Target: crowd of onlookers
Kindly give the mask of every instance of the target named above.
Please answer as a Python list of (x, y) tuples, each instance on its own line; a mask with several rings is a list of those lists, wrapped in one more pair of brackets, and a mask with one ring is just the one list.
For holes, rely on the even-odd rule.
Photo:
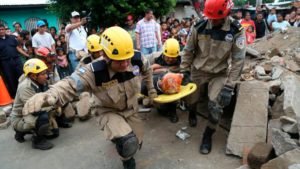
[(276, 8), (268, 9), (263, 11), (261, 7), (257, 7), (255, 13), (251, 16), (250, 12), (246, 12), (245, 11), (244, 16), (242, 11), (237, 11), (233, 13), (233, 17), (239, 21), (244, 28), (245, 29), (247, 42), (249, 44), (253, 43), (255, 39), (258, 39), (263, 37), (267, 35), (268, 33), (278, 31), (283, 31), (287, 29), (289, 27), (300, 27), (300, 8), (294, 8), (285, 14), (277, 11)]

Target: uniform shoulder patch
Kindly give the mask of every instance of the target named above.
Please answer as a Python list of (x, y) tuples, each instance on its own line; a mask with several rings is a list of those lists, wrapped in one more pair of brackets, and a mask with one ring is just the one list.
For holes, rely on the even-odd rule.
[(92, 71), (95, 72), (101, 71), (107, 69), (107, 64), (105, 60), (98, 60), (100, 61), (93, 62), (91, 65)]
[(245, 37), (240, 36), (240, 38), (239, 36), (236, 40), (236, 45), (239, 49), (243, 49), (245, 46), (246, 41)]
[(204, 19), (202, 21), (201, 19), (198, 23), (194, 24), (196, 25), (194, 26), (198, 33), (204, 30), (208, 22), (208, 20)]
[(143, 66), (142, 56), (141, 52), (137, 51), (136, 52), (135, 50), (134, 55), (131, 60), (131, 63), (133, 66), (136, 65), (140, 68), (141, 71)]
[(84, 64), (88, 64), (92, 62), (92, 58), (90, 57), (86, 57), (82, 60)]

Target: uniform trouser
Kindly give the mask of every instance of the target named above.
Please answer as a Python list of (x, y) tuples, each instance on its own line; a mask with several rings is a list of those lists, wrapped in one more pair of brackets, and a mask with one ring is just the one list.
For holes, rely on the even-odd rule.
[(196, 104), (200, 101), (206, 99), (206, 98), (208, 94), (208, 110), (209, 115), (208, 126), (211, 128), (215, 129), (217, 126), (219, 119), (220, 118), (222, 113), (222, 109), (218, 102), (217, 98), (221, 90), (224, 86), (227, 77), (225, 73), (223, 74), (211, 74), (203, 73), (198, 71), (194, 71), (192, 70), (191, 74), (191, 78), (193, 82), (197, 84), (197, 90), (192, 94), (186, 97), (185, 101), (186, 100), (188, 108), (191, 109), (196, 112)]
[[(29, 114), (25, 116), (21, 117), (16, 117), (11, 119), (12, 121), (12, 125), (15, 130), (21, 132), (29, 132), (35, 129), (36, 129), (37, 119), (38, 121), (39, 115), (46, 113), (44, 112), (38, 112), (40, 113), (35, 113), (38, 115)], [(50, 117), (46, 116), (48, 119), (49, 121), (49, 118)]]
[(172, 113), (176, 113), (177, 103), (178, 102), (173, 102), (169, 103), (157, 105), (159, 106), (157, 108), (159, 112), (160, 113), (165, 116), (171, 115), (169, 114)]
[(19, 77), (23, 74), (23, 65), (19, 57), (15, 58), (13, 58), (6, 60), (1, 60), (0, 63), (1, 73), (6, 83), (6, 86), (8, 90), (11, 97), (13, 98), (15, 97), (18, 85), (18, 81)]
[(104, 113), (100, 114), (99, 119), (99, 123), (101, 130), (103, 130), (107, 140), (113, 140), (117, 138), (123, 137), (127, 135), (133, 131), (133, 133), (137, 136), (139, 143), (142, 143), (143, 135), (143, 131), (144, 125), (142, 120), (138, 113), (135, 113), (127, 117), (125, 117), (121, 115), (116, 112), (107, 112), (109, 113)]

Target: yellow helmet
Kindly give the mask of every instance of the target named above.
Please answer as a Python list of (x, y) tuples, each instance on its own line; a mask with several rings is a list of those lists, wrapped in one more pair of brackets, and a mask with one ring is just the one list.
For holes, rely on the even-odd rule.
[(26, 77), (29, 73), (33, 73), (36, 74), (48, 69), (47, 65), (41, 60), (36, 58), (32, 58), (34, 59), (30, 59), (24, 63), (23, 70)]
[(178, 57), (179, 55), (180, 48), (179, 43), (176, 39), (172, 38), (170, 38), (166, 40), (163, 47), (163, 54), (168, 57)]
[(101, 37), (101, 41), (100, 45), (101, 45), (105, 53), (110, 59), (115, 60), (125, 60), (130, 58), (133, 57), (134, 53), (133, 43), (132, 39), (130, 35), (127, 31), (122, 28), (117, 26), (114, 26), (107, 29), (102, 33)]
[(88, 35), (87, 42), (87, 47), (90, 52), (97, 52), (103, 49), (102, 48), (100, 45), (100, 36), (94, 34), (89, 36)]

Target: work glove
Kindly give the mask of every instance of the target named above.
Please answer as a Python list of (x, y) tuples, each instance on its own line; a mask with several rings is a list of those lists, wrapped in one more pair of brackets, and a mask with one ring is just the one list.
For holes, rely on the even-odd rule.
[(148, 93), (148, 97), (144, 99), (143, 100), (143, 105), (147, 107), (153, 105), (153, 101), (155, 97), (156, 98), (157, 97), (157, 93), (155, 89), (156, 88), (153, 88), (149, 90)]
[(47, 93), (39, 93), (37, 94), (36, 94), (29, 99), (24, 106), (23, 110), (22, 111), (23, 115), (27, 115), (32, 113), (36, 113), (40, 111), (41, 111), (42, 107), (54, 106), (56, 104), (57, 100), (58, 99), (52, 96)]
[(221, 91), (220, 92), (218, 96), (218, 104), (219, 102), (220, 106), (225, 107), (229, 105), (231, 101), (233, 93), (233, 89), (235, 89), (229, 86), (225, 85)]
[(182, 85), (185, 85), (183, 86), (187, 85), (187, 84), (192, 82), (190, 78), (190, 72), (186, 71), (185, 72), (181, 72), (183, 75)]

